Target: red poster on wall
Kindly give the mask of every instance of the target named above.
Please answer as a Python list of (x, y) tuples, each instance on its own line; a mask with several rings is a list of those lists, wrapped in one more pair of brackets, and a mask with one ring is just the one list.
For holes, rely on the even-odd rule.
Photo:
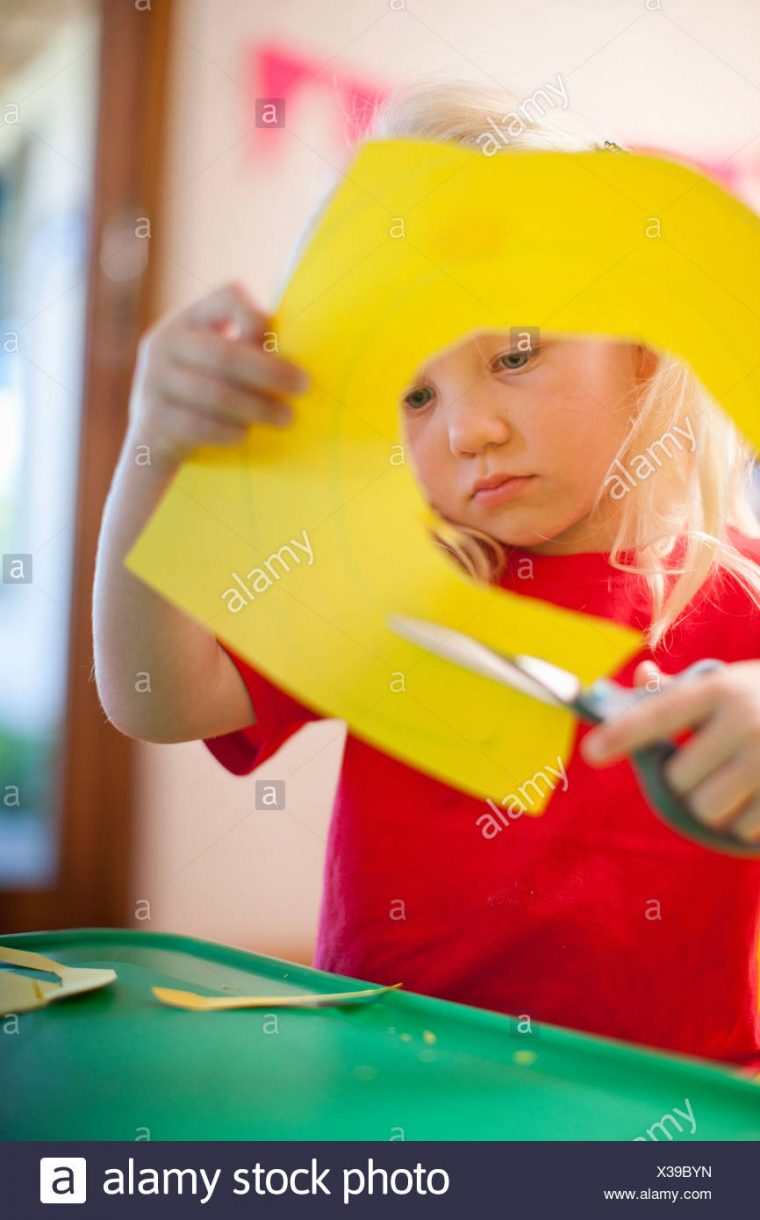
[(276, 153), (281, 146), (286, 113), (292, 100), (306, 90), (316, 90), (329, 94), (334, 100), (335, 130), (336, 144), (344, 146), (362, 134), (370, 120), (375, 106), (387, 95), (388, 89), (370, 82), (358, 74), (345, 72), (336, 67), (334, 56), (311, 55), (303, 51), (293, 51), (277, 45), (265, 44), (252, 47), (248, 59), (249, 82), (254, 104), (254, 144), (257, 155)]
[[(253, 112), (250, 117), (254, 125), (253, 147), (257, 157), (277, 155), (286, 143), (283, 138), (288, 109), (296, 98), (312, 89), (333, 98), (335, 148), (351, 147), (368, 125), (376, 105), (386, 97), (390, 89), (369, 80), (359, 72), (346, 71), (336, 66), (336, 56), (291, 49), (281, 44), (261, 43), (250, 47), (247, 56), (247, 72)], [(751, 207), (760, 208), (760, 156), (741, 149), (723, 158), (715, 157), (697, 158), (662, 146), (646, 145), (628, 145), (633, 151), (671, 157), (691, 165), (711, 177)]]

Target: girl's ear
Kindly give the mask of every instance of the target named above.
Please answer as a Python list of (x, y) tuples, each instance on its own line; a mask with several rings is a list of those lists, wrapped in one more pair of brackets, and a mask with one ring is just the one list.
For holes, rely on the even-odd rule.
[(636, 373), (637, 377), (641, 380), (645, 380), (652, 376), (655, 370), (657, 362), (657, 354), (649, 348), (640, 344), (636, 344), (634, 354)]

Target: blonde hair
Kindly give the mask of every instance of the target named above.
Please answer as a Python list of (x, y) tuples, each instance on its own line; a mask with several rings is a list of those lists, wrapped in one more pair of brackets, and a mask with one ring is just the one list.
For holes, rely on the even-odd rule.
[[(760, 568), (727, 540), (728, 525), (750, 536), (760, 536), (760, 523), (753, 507), (751, 492), (754, 451), (684, 361), (666, 352), (653, 353), (653, 370), (635, 392), (630, 430), (614, 459), (624, 464), (626, 456), (663, 446), (665, 436), (684, 418), (692, 424), (694, 439), (692, 450), (676, 445), (677, 453), (622, 497), (618, 529), (609, 553), (611, 567), (644, 577), (651, 604), (650, 624), (646, 636), (649, 647), (657, 645), (691, 604), (706, 579), (720, 568), (735, 575), (760, 607)], [(539, 90), (521, 102), (517, 95), (464, 82), (420, 83), (397, 91), (376, 107), (366, 134), (370, 138), (414, 138), (452, 142), (485, 151), (484, 139), (493, 123), (509, 121), (509, 147), (577, 151), (608, 148), (613, 156), (629, 151), (596, 134), (583, 119), (564, 110), (528, 115), (528, 102), (540, 112)], [(434, 537), (471, 577), (495, 583), (506, 564), (506, 545), (479, 530), (453, 524), (435, 514)], [(591, 508), (592, 517), (607, 490), (605, 479)]]

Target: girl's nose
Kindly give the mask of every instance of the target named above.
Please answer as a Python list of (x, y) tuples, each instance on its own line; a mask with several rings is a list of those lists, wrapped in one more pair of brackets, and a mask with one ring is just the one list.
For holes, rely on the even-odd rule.
[(504, 405), (494, 387), (484, 387), (478, 386), (465, 392), (449, 403), (447, 419), (450, 449), (455, 456), (467, 456), (480, 453), (487, 445), (500, 445), (508, 442), (511, 432)]

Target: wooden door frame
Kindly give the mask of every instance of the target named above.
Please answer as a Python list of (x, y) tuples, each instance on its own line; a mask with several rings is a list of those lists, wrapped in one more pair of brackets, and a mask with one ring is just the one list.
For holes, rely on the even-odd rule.
[[(139, 336), (152, 321), (156, 296), (154, 243), (159, 239), (159, 205), (166, 116), (172, 0), (153, 0), (148, 8), (128, 0), (101, 0), (99, 7), (101, 33), (94, 161), (94, 190), (91, 207), (79, 469), (71, 594), (66, 714), (59, 749), (59, 806), (50, 814), (58, 826), (59, 868), (49, 887), (0, 890), (0, 932), (91, 926), (125, 926), (131, 923), (135, 805), (135, 743), (111, 727), (99, 702), (93, 674), (92, 587), (101, 515), (126, 428), (129, 394)], [(140, 272), (128, 281), (111, 278), (102, 267), (113, 236), (130, 218), (149, 218), (148, 255)]]

